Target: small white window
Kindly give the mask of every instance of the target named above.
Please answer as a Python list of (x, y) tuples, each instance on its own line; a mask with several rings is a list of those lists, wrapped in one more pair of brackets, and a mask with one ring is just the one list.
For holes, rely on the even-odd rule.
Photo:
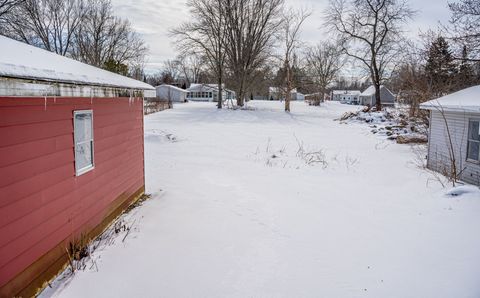
[(76, 176), (79, 176), (93, 169), (94, 167), (94, 153), (93, 130), (93, 114), (92, 110), (81, 110), (79, 111), (74, 111), (74, 131), (75, 153), (75, 166)]
[(479, 120), (470, 120), (469, 123), (468, 142), (467, 155), (467, 159), (473, 161), (480, 161), (480, 139)]

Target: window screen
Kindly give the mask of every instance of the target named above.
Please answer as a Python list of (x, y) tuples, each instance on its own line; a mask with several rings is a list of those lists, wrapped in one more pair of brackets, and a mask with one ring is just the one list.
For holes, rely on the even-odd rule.
[(94, 154), (93, 131), (93, 112), (90, 110), (85, 110), (81, 111), (74, 111), (74, 131), (75, 153), (75, 165), (76, 175), (78, 176), (83, 174), (94, 168)]
[(468, 143), (468, 148), (467, 157), (469, 160), (478, 161), (480, 160), (480, 139), (479, 120), (470, 120), (469, 122)]

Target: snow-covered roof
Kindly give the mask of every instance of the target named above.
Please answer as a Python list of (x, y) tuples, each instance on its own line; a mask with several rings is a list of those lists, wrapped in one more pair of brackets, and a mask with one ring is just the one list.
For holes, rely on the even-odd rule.
[[(363, 96), (371, 96), (375, 94), (376, 93), (375, 86), (371, 85), (373, 86), (368, 87), (368, 88), (360, 94)], [(381, 88), (383, 87), (382, 85)]]
[[(188, 92), (203, 91), (205, 90), (210, 91), (214, 91), (218, 90), (218, 84), (191, 84), (189, 88), (187, 90)], [(235, 92), (225, 87), (222, 83), (223, 91), (228, 92), (233, 92), (231, 93)]]
[(0, 77), (5, 77), (23, 79), (28, 79), (63, 83), (133, 89), (150, 90), (154, 89), (151, 85), (82, 63), (66, 57), (2, 36), (0, 36)]
[[(281, 93), (285, 91), (282, 88), (278, 87), (269, 87), (269, 92), (272, 93)], [(298, 93), (297, 90), (297, 88), (293, 88), (291, 91), (291, 93)]]
[(423, 109), (434, 110), (455, 111), (480, 112), (480, 85), (478, 85), (473, 87), (467, 88), (457, 92), (423, 103), (419, 106)]
[(332, 91), (334, 95), (360, 95), (361, 93), (361, 91), (357, 90), (334, 90)]
[(172, 89), (176, 91), (187, 93), (188, 93), (188, 91), (184, 89), (180, 88), (179, 87), (167, 84), (163, 84), (155, 87), (156, 89), (163, 88), (167, 88)]
[[(374, 85), (369, 86), (366, 90), (361, 93), (361, 96), (371, 96), (375, 95), (376, 92), (375, 87)], [(391, 91), (383, 85), (382, 86), (381, 84), (380, 89), (385, 89), (389, 92), (391, 93)]]

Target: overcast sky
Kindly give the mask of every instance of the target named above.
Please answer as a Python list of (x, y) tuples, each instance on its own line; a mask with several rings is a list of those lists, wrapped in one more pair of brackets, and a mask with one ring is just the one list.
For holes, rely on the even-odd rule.
[[(150, 50), (146, 67), (146, 71), (150, 73), (158, 71), (161, 67), (163, 61), (175, 58), (175, 53), (174, 46), (171, 39), (168, 35), (168, 30), (173, 27), (177, 26), (189, 18), (189, 11), (186, 5), (186, 0), (112, 0), (117, 15), (130, 20), (135, 30), (140, 33), (146, 42)], [(425, 31), (429, 28), (435, 28), (439, 22), (446, 23), (449, 18), (449, 11), (447, 5), (448, 0), (410, 0), (412, 8), (418, 11), (416, 16), (409, 26), (409, 35), (413, 37), (418, 35), (419, 31)], [(313, 10), (313, 14), (306, 22), (302, 31), (302, 39), (309, 43), (313, 44), (322, 39), (322, 14), (329, 0), (286, 0), (287, 6), (298, 7), (305, 7)]]

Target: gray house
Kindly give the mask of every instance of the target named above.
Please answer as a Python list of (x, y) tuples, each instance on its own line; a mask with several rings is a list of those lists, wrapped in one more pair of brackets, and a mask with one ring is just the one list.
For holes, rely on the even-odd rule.
[(155, 87), (157, 97), (163, 100), (166, 100), (174, 102), (182, 102), (180, 103), (186, 102), (186, 99), (188, 91), (171, 85), (164, 84)]
[(455, 161), (457, 175), (459, 179), (472, 184), (480, 185), (480, 132), (479, 128), (480, 118), (480, 86), (476, 86), (421, 104), (421, 108), (430, 111), (430, 126), (427, 165), (429, 169), (436, 171), (448, 176), (453, 172), (452, 161)]
[[(375, 106), (376, 102), (375, 93), (376, 95), (375, 87), (372, 85), (363, 92), (360, 95), (359, 100), (359, 104), (367, 106), (367, 105), (371, 106)], [(386, 87), (382, 85), (381, 87), (380, 85), (380, 92), (381, 104), (384, 105), (394, 105), (395, 101), (395, 97), (393, 93)]]

